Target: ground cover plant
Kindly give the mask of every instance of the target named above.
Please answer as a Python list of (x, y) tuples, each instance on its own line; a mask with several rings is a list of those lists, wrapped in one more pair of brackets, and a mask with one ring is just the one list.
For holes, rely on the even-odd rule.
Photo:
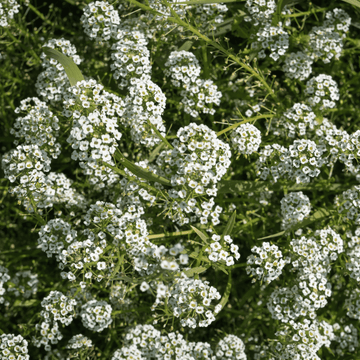
[(0, 359), (268, 359), (359, 359), (360, 279), (360, 129), (360, 108), (358, 99), (360, 39), (360, 2), (356, 0), (339, 1), (205, 0), (168, 0), (74, 1), (55, 2), (2, 0), (0, 4), (0, 119), (1, 123), (0, 268)]

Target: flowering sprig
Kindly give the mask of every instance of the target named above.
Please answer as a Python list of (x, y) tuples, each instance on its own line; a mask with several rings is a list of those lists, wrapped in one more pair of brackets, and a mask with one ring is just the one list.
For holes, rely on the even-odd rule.
[(276, 245), (272, 245), (267, 242), (263, 242), (261, 247), (254, 246), (251, 250), (255, 255), (248, 256), (247, 261), (248, 266), (246, 267), (246, 271), (248, 275), (255, 276), (252, 280), (253, 284), (257, 280), (264, 280), (268, 284), (280, 276), (285, 265), (291, 261), (287, 258), (283, 258), (283, 255), (280, 249)]

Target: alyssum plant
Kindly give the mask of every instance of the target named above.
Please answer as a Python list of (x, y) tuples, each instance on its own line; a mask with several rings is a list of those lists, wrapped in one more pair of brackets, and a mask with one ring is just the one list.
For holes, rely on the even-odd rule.
[[(237, 55), (214, 37), (226, 21), (227, 5), (211, 1), (130, 1), (117, 7), (101, 0), (84, 6), (80, 23), (96, 50), (107, 57), (114, 86), (104, 86), (105, 80), (79, 71), (87, 61), (68, 39), (50, 39), (45, 43), (41, 57), (43, 70), (36, 80), (37, 97), (25, 98), (15, 112), (18, 116), (10, 132), (15, 137), (14, 148), (2, 157), (2, 166), (11, 193), (37, 223), (37, 247), (57, 262), (63, 288), (50, 290), (38, 303), (39, 310), (23, 335), (4, 333), (0, 336), (0, 359), (29, 359), (28, 345), (46, 350), (46, 359), (233, 359), (288, 359), (353, 358), (358, 346), (359, 299), (359, 264), (360, 186), (345, 186), (349, 175), (359, 180), (358, 150), (360, 146), (360, 131), (348, 132), (332, 118), (341, 98), (341, 88), (331, 75), (317, 71), (322, 66), (339, 62), (351, 22), (350, 16), (342, 9), (331, 4), (323, 10), (325, 20), (298, 30), (292, 20), (312, 12), (296, 13), (288, 2), (267, 0), (247, 0), (236, 21), (247, 31), (247, 45)], [(0, 305), (9, 309), (17, 296), (36, 297), (39, 283), (31, 272), (12, 273), (12, 269), (0, 265)], [(238, 68), (233, 74), (242, 77), (237, 83), (246, 84), (241, 101), (230, 94), (239, 89), (231, 80), (218, 84), (210, 76), (207, 45)], [(222, 111), (235, 107), (248, 118), (231, 125), (228, 118), (220, 131), (214, 119)], [(255, 230), (241, 211), (255, 205), (264, 225)], [(247, 332), (247, 319), (267, 322), (255, 336)], [(322, 208), (311, 193), (320, 190), (328, 205)], [(280, 73), (276, 82), (270, 82), (265, 72), (266, 67)], [(339, 280), (345, 270), (348, 277), (344, 295)], [(332, 186), (339, 193), (329, 203), (327, 189)], [(268, 238), (281, 238), (278, 242), (254, 241), (261, 234)], [(251, 307), (244, 302), (256, 292), (258, 297)], [(212, 334), (210, 342), (196, 341), (207, 333)], [(248, 287), (244, 296), (235, 289), (241, 284)], [(292, 95), (279, 99), (285, 86)], [(344, 308), (343, 312), (333, 312), (332, 304)], [(278, 198), (274, 193), (285, 188), (285, 196)], [(203, 64), (191, 50), (199, 50)], [(278, 224), (282, 231), (270, 236)], [(231, 320), (231, 314), (239, 314), (236, 322)], [(243, 253), (247, 262), (238, 263)], [(175, 44), (166, 49), (165, 41)]]

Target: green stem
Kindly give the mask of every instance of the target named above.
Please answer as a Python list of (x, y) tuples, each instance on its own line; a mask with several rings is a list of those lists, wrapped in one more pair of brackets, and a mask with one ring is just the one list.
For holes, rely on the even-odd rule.
[(209, 68), (207, 52), (206, 43), (202, 40), (200, 40), (204, 65), (204, 74), (206, 79), (209, 79)]
[[(202, 34), (195, 28), (186, 22), (180, 19), (176, 12), (172, 9), (167, 0), (163, 0), (163, 2), (170, 10), (173, 17), (168, 17), (166, 20), (179, 25), (190, 31), (205, 42), (211, 45), (226, 55), (242, 68), (244, 69), (257, 79), (258, 79), (268, 92), (275, 102), (279, 103), (276, 95), (264, 78), (261, 73), (255, 70), (249, 65), (243, 62), (236, 56), (231, 53), (215, 41), (211, 40), (206, 36)], [(148, 6), (145, 5), (135, 0), (126, 0), (137, 6), (156, 15), (162, 15), (162, 14)]]
[(220, 302), (220, 303), (222, 306), (223, 309), (228, 301), (230, 295), (232, 284), (232, 280), (231, 269), (229, 269), (228, 272), (228, 280), (226, 288), (223, 296)]
[(329, 8), (327, 7), (325, 8), (323, 8), (313, 9), (309, 11), (305, 12), (301, 12), (293, 14), (282, 15), (283, 18), (292, 18), (296, 17), (307, 16), (317, 12), (324, 12), (328, 10)]
[(173, 149), (175, 148), (166, 140), (167, 139), (163, 137), (156, 127), (152, 124), (150, 120), (148, 119), (147, 121), (150, 126), (161, 140), (170, 148)]
[(168, 233), (154, 234), (148, 236), (148, 239), (154, 239), (166, 237), (181, 236), (191, 234), (195, 231), (193, 230), (189, 230), (185, 231), (181, 231)]
[(265, 115), (260, 115), (250, 118), (238, 123), (232, 125), (222, 130), (217, 133), (217, 136), (219, 136), (225, 133), (234, 129), (242, 124), (260, 119), (265, 118), (272, 118), (276, 115), (270, 114), (263, 114)]

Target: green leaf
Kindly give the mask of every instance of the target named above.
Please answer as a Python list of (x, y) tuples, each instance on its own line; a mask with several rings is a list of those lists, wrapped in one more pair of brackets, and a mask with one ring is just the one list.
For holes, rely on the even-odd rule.
[(207, 262), (207, 263), (211, 263), (211, 261), (205, 256), (201, 256), (200, 258), (199, 251), (195, 251), (197, 252), (193, 252), (189, 254), (188, 255), (188, 256), (194, 259), (195, 259)]
[(232, 25), (234, 21), (235, 18), (233, 17), (228, 19), (227, 19), (220, 24), (216, 27), (216, 31), (211, 30), (210, 32), (206, 34), (207, 36), (216, 37), (220, 36), (232, 31)]
[(40, 303), (40, 301), (36, 299), (31, 299), (23, 302), (22, 300), (16, 300), (13, 305), (15, 307), (21, 306), (22, 307), (28, 307), (33, 306), (38, 303)]
[(191, 227), (202, 240), (207, 244), (208, 242), (209, 237), (208, 235), (203, 233), (202, 231), (191, 225), (190, 225)]
[(141, 167), (136, 165), (130, 161), (126, 159), (122, 153), (118, 149), (115, 154), (116, 159), (130, 171), (135, 175), (142, 179), (150, 181), (157, 182), (164, 185), (171, 186), (171, 182), (167, 179), (158, 175), (154, 174), (149, 171), (144, 169)]
[(247, 38), (249, 38), (249, 31), (250, 29), (246, 22), (243, 21), (243, 16), (245, 15), (240, 14), (240, 15), (235, 17), (231, 27), (232, 31), (233, 34), (238, 37), (246, 39)]
[(227, 303), (231, 292), (232, 282), (231, 270), (229, 270), (228, 275), (228, 280), (226, 288), (223, 296), (220, 302), (220, 303), (222, 306), (223, 309)]
[(355, 6), (360, 8), (360, 1), (356, 0), (341, 0)]
[(267, 236), (262, 238), (258, 238), (257, 240), (262, 240), (275, 237), (282, 236), (285, 232), (286, 231), (281, 231), (281, 232)]
[(157, 194), (159, 190), (154, 187), (150, 185), (145, 182), (140, 182), (136, 177), (132, 177), (127, 175), (124, 170), (122, 170), (103, 161), (100, 163), (111, 169), (116, 173), (117, 173), (125, 177), (130, 181), (132, 181), (136, 182), (142, 187), (146, 188), (151, 191), (153, 191)]
[(185, 42), (178, 50), (179, 51), (183, 51), (181, 50), (188, 51), (189, 51), (194, 42), (189, 40)]
[(199, 274), (207, 270), (211, 265), (209, 265), (205, 267), (203, 266), (195, 267), (191, 269), (184, 271), (184, 272), (188, 277), (192, 277), (196, 274)]
[[(223, 180), (218, 183), (218, 194), (223, 194), (227, 193), (238, 194), (250, 192), (273, 191), (284, 191), (284, 185), (280, 183), (271, 184), (267, 182), (261, 181), (228, 180)], [(326, 181), (319, 181), (317, 182), (313, 182), (310, 184), (295, 184), (291, 186), (287, 186), (287, 190), (292, 191), (311, 190), (322, 190), (338, 192), (339, 191), (348, 189), (348, 184), (338, 183), (332, 183), (330, 184)]]
[(63, 66), (66, 73), (69, 79), (71, 86), (75, 86), (77, 82), (84, 80), (84, 78), (80, 70), (70, 57), (66, 56), (57, 50), (49, 48), (50, 47), (43, 47), (42, 49), (47, 56), (56, 60)]
[[(312, 215), (306, 219), (290, 228), (288, 231), (296, 231), (296, 230), (307, 226), (315, 222), (319, 222), (325, 219), (334, 213), (335, 213), (335, 211), (331, 211), (324, 208), (320, 208)], [(283, 231), (278, 233), (274, 234), (261, 238), (257, 239), (258, 240), (262, 240), (275, 237), (281, 236), (286, 233)]]
[(305, 227), (315, 222), (319, 222), (323, 220), (328, 217), (334, 213), (334, 211), (327, 210), (326, 208), (319, 208), (314, 214), (310, 216), (306, 219), (296, 225), (289, 230), (292, 230), (293, 231), (303, 227)]
[(231, 216), (227, 224), (226, 225), (225, 230), (224, 228), (223, 236), (227, 235), (231, 235), (235, 222), (236, 218), (236, 209)]
[(148, 160), (150, 162), (154, 161), (154, 160), (159, 153), (164, 147), (165, 144), (162, 141), (150, 154)]
[(228, 275), (228, 271), (226, 270), (226, 266), (223, 264), (217, 263), (213, 263), (212, 265), (215, 270), (220, 270), (226, 274), (227, 275)]
[(280, 21), (281, 17), (281, 12), (282, 10), (284, 5), (283, 4), (284, 0), (278, 0), (277, 7), (275, 14), (273, 16), (272, 20), (272, 24), (273, 26), (277, 26)]

